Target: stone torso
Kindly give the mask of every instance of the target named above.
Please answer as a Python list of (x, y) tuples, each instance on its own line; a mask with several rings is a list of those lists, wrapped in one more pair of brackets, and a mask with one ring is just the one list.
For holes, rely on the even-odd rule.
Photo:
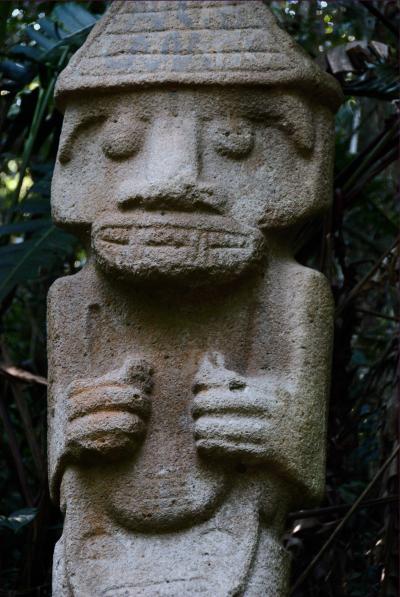
[[(120, 595), (107, 589), (109, 570), (119, 552), (120, 566), (127, 566), (126, 541), (133, 547), (129, 562), (133, 576), (143, 579), (142, 591), (129, 575), (121, 595), (160, 596), (175, 595), (176, 588), (194, 595), (198, 582), (192, 579), (193, 567), (204, 576), (204, 590), (219, 596), (214, 569), (224, 570), (228, 582), (221, 586), (221, 596), (226, 596), (226, 585), (256, 587), (255, 597), (274, 556), (285, 565), (286, 560), (277, 540), (285, 513), (290, 505), (297, 503), (297, 494), (288, 493), (290, 482), (307, 484), (307, 475), (313, 477), (305, 450), (292, 471), (284, 473), (284, 461), (280, 474), (272, 457), (270, 466), (265, 467), (245, 458), (199, 457), (194, 440), (195, 431), (192, 410), (196, 383), (201, 385), (202, 378), (197, 375), (205, 354), (224, 354), (227, 370), (259, 380), (268, 372), (271, 377), (278, 372), (285, 386), (298, 359), (299, 329), (312, 314), (317, 326), (316, 333), (329, 323), (329, 303), (316, 304), (314, 293), (324, 289), (322, 278), (284, 258), (277, 261), (270, 269), (280, 273), (271, 288), (269, 274), (246, 280), (237, 288), (220, 290), (205, 300), (202, 291), (182, 292), (177, 302), (174, 290), (161, 296), (154, 288), (133, 289), (125, 284), (111, 284), (91, 266), (73, 278), (61, 280), (53, 290), (52, 301), (63, 301), (65, 308), (61, 315), (49, 316), (53, 335), (64, 329), (63, 350), (52, 350), (51, 359), (54, 371), (59, 371), (68, 353), (70, 368), (52, 382), (56, 393), (59, 385), (65, 389), (75, 379), (100, 379), (110, 371), (117, 370), (132, 357), (147, 362), (152, 369), (151, 412), (147, 432), (137, 452), (116, 461), (103, 462), (100, 449), (96, 460), (82, 466), (70, 466), (63, 476), (61, 503), (67, 504), (66, 524), (80, 529), (70, 540), (68, 552), (78, 558), (94, 558), (93, 574), (80, 579), (75, 593), (78, 597), (93, 590), (94, 583), (104, 588), (104, 595)], [(306, 405), (294, 392), (289, 398), (291, 404), (281, 404), (286, 417), (292, 409), (290, 429), (295, 454), (302, 445), (301, 428), (310, 425), (322, 412), (314, 412), (310, 403)], [(150, 539), (161, 532), (165, 543), (159, 547), (159, 558), (172, 551), (182, 564), (178, 583), (176, 568), (160, 571), (154, 564), (154, 544)], [(278, 417), (275, 433), (283, 439), (288, 436), (285, 421)], [(280, 337), (275, 331), (283, 326), (280, 317), (290, 316), (290, 307), (294, 318)], [(312, 451), (317, 450), (323, 440), (323, 430), (313, 440)], [(256, 561), (262, 580), (248, 576)], [(260, 542), (268, 547), (263, 556), (259, 554)], [(314, 354), (314, 365), (318, 367), (321, 356)], [(93, 515), (88, 519), (86, 514), (89, 504)], [(115, 545), (116, 528), (120, 537)]]

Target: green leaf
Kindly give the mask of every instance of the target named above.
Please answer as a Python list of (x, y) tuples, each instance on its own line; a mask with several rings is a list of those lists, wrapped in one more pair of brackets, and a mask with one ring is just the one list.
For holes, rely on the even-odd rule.
[(25, 283), (33, 280), (39, 276), (40, 270), (44, 268), (49, 270), (73, 252), (76, 244), (76, 239), (70, 235), (56, 228), (52, 225), (41, 230), (31, 238), (20, 243), (10, 244), (0, 248), (0, 301), (4, 300), (8, 293), (18, 284)]
[(72, 2), (63, 5), (65, 9), (72, 11), (74, 14), (75, 19), (79, 22), (82, 27), (92, 26), (97, 22), (98, 18), (94, 15), (89, 12), (82, 6), (74, 2)]
[(0, 71), (4, 77), (9, 78), (20, 83), (24, 84), (30, 81), (31, 77), (32, 78), (30, 70), (26, 65), (21, 64), (17, 62), (6, 59), (0, 63)]
[(10, 54), (17, 56), (21, 56), (35, 62), (40, 62), (41, 55), (42, 55), (40, 51), (35, 47), (30, 46), (26, 45), (19, 44), (10, 49)]
[(0, 236), (3, 235), (16, 234), (36, 231), (41, 228), (48, 227), (51, 223), (51, 221), (46, 219), (38, 219), (34, 220), (29, 220), (10, 224), (6, 225), (0, 226)]
[(0, 515), (0, 528), (10, 529), (16, 533), (22, 528), (28, 524), (33, 521), (37, 514), (38, 510), (35, 508), (27, 508), (16, 511), (9, 516)]
[(47, 18), (43, 18), (38, 20), (38, 24), (40, 25), (41, 31), (45, 33), (48, 37), (53, 38), (53, 39), (58, 41), (60, 38), (59, 30), (58, 29), (55, 22)]
[(94, 17), (83, 8), (72, 2), (70, 3), (60, 4), (55, 7), (53, 13), (66, 29), (71, 32), (75, 32), (83, 27), (92, 26), (96, 22), (96, 18)]
[(38, 46), (42, 48), (47, 51), (51, 50), (57, 45), (56, 41), (52, 40), (38, 31), (35, 30), (32, 25), (32, 27), (27, 27), (26, 30), (27, 35), (38, 44)]

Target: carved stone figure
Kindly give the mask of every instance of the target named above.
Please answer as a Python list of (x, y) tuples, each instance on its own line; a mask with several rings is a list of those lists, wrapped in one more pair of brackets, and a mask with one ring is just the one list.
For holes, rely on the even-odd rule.
[(49, 295), (49, 450), (51, 491), (65, 515), (64, 531), (54, 556), (54, 597), (283, 597), (287, 592), (289, 558), (280, 541), (285, 518), (290, 509), (307, 506), (321, 497), (324, 474), (326, 404), (329, 384), (332, 308), (329, 286), (321, 274), (298, 264), (293, 257), (293, 241), (300, 226), (330, 205), (333, 114), (342, 99), (336, 84), (278, 26), (262, 1), (198, 0), (114, 2), (59, 78), (56, 100), (66, 113), (52, 189), (53, 220), (78, 235), (88, 250), (88, 262), (78, 274), (57, 280)]

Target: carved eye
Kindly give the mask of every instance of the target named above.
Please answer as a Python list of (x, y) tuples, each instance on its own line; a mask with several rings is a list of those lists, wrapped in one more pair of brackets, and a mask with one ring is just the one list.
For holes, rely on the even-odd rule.
[(254, 132), (251, 124), (245, 121), (241, 121), (230, 125), (219, 126), (215, 129), (214, 136), (214, 148), (220, 155), (235, 159), (241, 159), (249, 155), (254, 145)]
[(144, 123), (139, 121), (133, 126), (131, 122), (121, 121), (113, 121), (108, 124), (102, 144), (102, 150), (105, 156), (113, 160), (122, 160), (132, 156), (140, 149), (142, 142), (144, 131)]

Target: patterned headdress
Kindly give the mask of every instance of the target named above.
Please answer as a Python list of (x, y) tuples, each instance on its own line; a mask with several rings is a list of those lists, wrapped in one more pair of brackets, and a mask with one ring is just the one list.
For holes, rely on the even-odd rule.
[(341, 101), (341, 91), (334, 78), (323, 72), (305, 52), (279, 27), (270, 11), (261, 0), (170, 0), (124, 1), (116, 0), (111, 5), (107, 13), (94, 28), (86, 41), (59, 76), (56, 91), (57, 100), (63, 105), (68, 96), (75, 93), (86, 93), (93, 89), (107, 91), (161, 84), (230, 85), (281, 85), (293, 87), (312, 95), (336, 110)]

